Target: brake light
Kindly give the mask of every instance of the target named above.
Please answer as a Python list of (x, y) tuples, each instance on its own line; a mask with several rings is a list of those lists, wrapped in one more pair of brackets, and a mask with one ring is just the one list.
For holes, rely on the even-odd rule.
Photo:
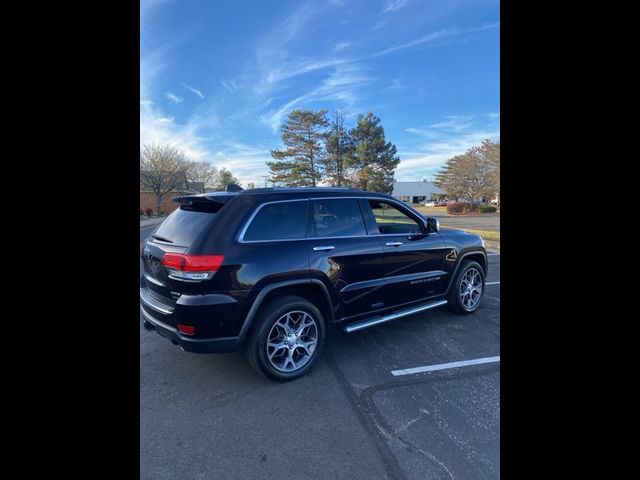
[(218, 270), (222, 264), (224, 259), (224, 255), (195, 255), (171, 253), (165, 253), (161, 262), (169, 271), (169, 277), (179, 280), (193, 281), (197, 281), (209, 279)]

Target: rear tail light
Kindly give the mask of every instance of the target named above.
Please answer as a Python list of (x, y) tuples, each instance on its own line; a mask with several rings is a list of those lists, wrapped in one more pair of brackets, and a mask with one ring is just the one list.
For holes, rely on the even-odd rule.
[(166, 267), (169, 273), (169, 277), (177, 280), (188, 281), (199, 281), (211, 278), (215, 272), (219, 269), (222, 264), (224, 259), (224, 255), (196, 255), (169, 253), (165, 253), (162, 259), (162, 265)]
[(181, 324), (178, 324), (177, 327), (179, 332), (186, 335), (194, 335), (195, 331), (195, 327), (193, 326), (189, 326)]

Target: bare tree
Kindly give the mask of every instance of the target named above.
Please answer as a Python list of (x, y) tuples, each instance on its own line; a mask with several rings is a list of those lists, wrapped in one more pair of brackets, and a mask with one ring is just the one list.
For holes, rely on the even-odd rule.
[(203, 185), (203, 189), (202, 193), (204, 193), (206, 188), (215, 188), (218, 175), (218, 169), (214, 166), (207, 162), (189, 162), (186, 172), (186, 177), (188, 181), (195, 182), (201, 182)]
[(499, 145), (487, 140), (483, 142), (481, 146), (472, 148), (463, 154), (457, 155), (447, 161), (436, 176), (434, 184), (446, 191), (447, 195), (465, 198), (473, 205), (474, 200), (484, 197), (494, 196), (499, 190)]
[(149, 189), (155, 193), (157, 201), (157, 214), (160, 215), (162, 201), (165, 195), (173, 190), (180, 185), (185, 177), (185, 172), (187, 167), (187, 163), (183, 152), (167, 144), (151, 144), (143, 146), (140, 152), (140, 181), (141, 185)]
[(500, 141), (498, 138), (498, 142), (494, 142), (490, 140), (483, 141), (481, 147), (479, 147), (483, 154), (487, 159), (491, 166), (493, 181), (495, 189), (492, 196), (496, 197), (498, 206), (500, 206)]

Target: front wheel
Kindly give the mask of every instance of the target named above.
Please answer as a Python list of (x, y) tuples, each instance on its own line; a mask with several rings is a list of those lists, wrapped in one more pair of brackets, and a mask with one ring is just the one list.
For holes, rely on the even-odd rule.
[(475, 261), (465, 260), (461, 265), (451, 287), (447, 296), (448, 304), (448, 308), (455, 313), (462, 314), (466, 314), (474, 312), (479, 308), (484, 291), (485, 277), (483, 268)]
[(323, 316), (317, 308), (307, 300), (299, 297), (289, 296), (284, 296), (270, 302), (261, 311), (246, 343), (246, 354), (249, 361), (254, 368), (273, 380), (284, 381), (292, 380), (307, 373), (315, 362), (324, 343), (325, 335), (325, 325)]

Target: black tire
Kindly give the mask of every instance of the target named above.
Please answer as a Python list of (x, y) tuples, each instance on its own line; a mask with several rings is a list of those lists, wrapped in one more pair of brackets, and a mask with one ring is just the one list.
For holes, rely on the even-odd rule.
[[(283, 295), (272, 300), (262, 307), (255, 319), (245, 344), (245, 353), (250, 364), (259, 372), (271, 379), (283, 382), (298, 378), (308, 373), (315, 363), (321, 351), (325, 341), (326, 329), (325, 321), (319, 309), (306, 299), (290, 295)], [(303, 312), (313, 319), (317, 341), (310, 356), (302, 349), (297, 347), (289, 348), (299, 357), (298, 361), (304, 360), (304, 365), (292, 371), (282, 371), (275, 367), (269, 359), (269, 354), (267, 346), (268, 338), (276, 323), (290, 312)], [(292, 362), (284, 365), (291, 368)], [(284, 354), (289, 352), (283, 347)], [(313, 328), (309, 328), (305, 331), (310, 332)], [(304, 316), (295, 313), (299, 318)], [(273, 361), (278, 364), (277, 358)], [(280, 330), (279, 325), (275, 330)]]
[[(447, 295), (448, 305), (447, 303), (447, 308), (451, 311), (458, 314), (467, 314), (475, 312), (480, 307), (485, 288), (485, 274), (484, 270), (479, 263), (469, 260), (463, 260), (460, 266)], [(477, 303), (469, 307), (463, 303), (461, 296), (461, 285), (466, 274), (474, 268), (480, 275), (481, 281), (481, 291)]]

